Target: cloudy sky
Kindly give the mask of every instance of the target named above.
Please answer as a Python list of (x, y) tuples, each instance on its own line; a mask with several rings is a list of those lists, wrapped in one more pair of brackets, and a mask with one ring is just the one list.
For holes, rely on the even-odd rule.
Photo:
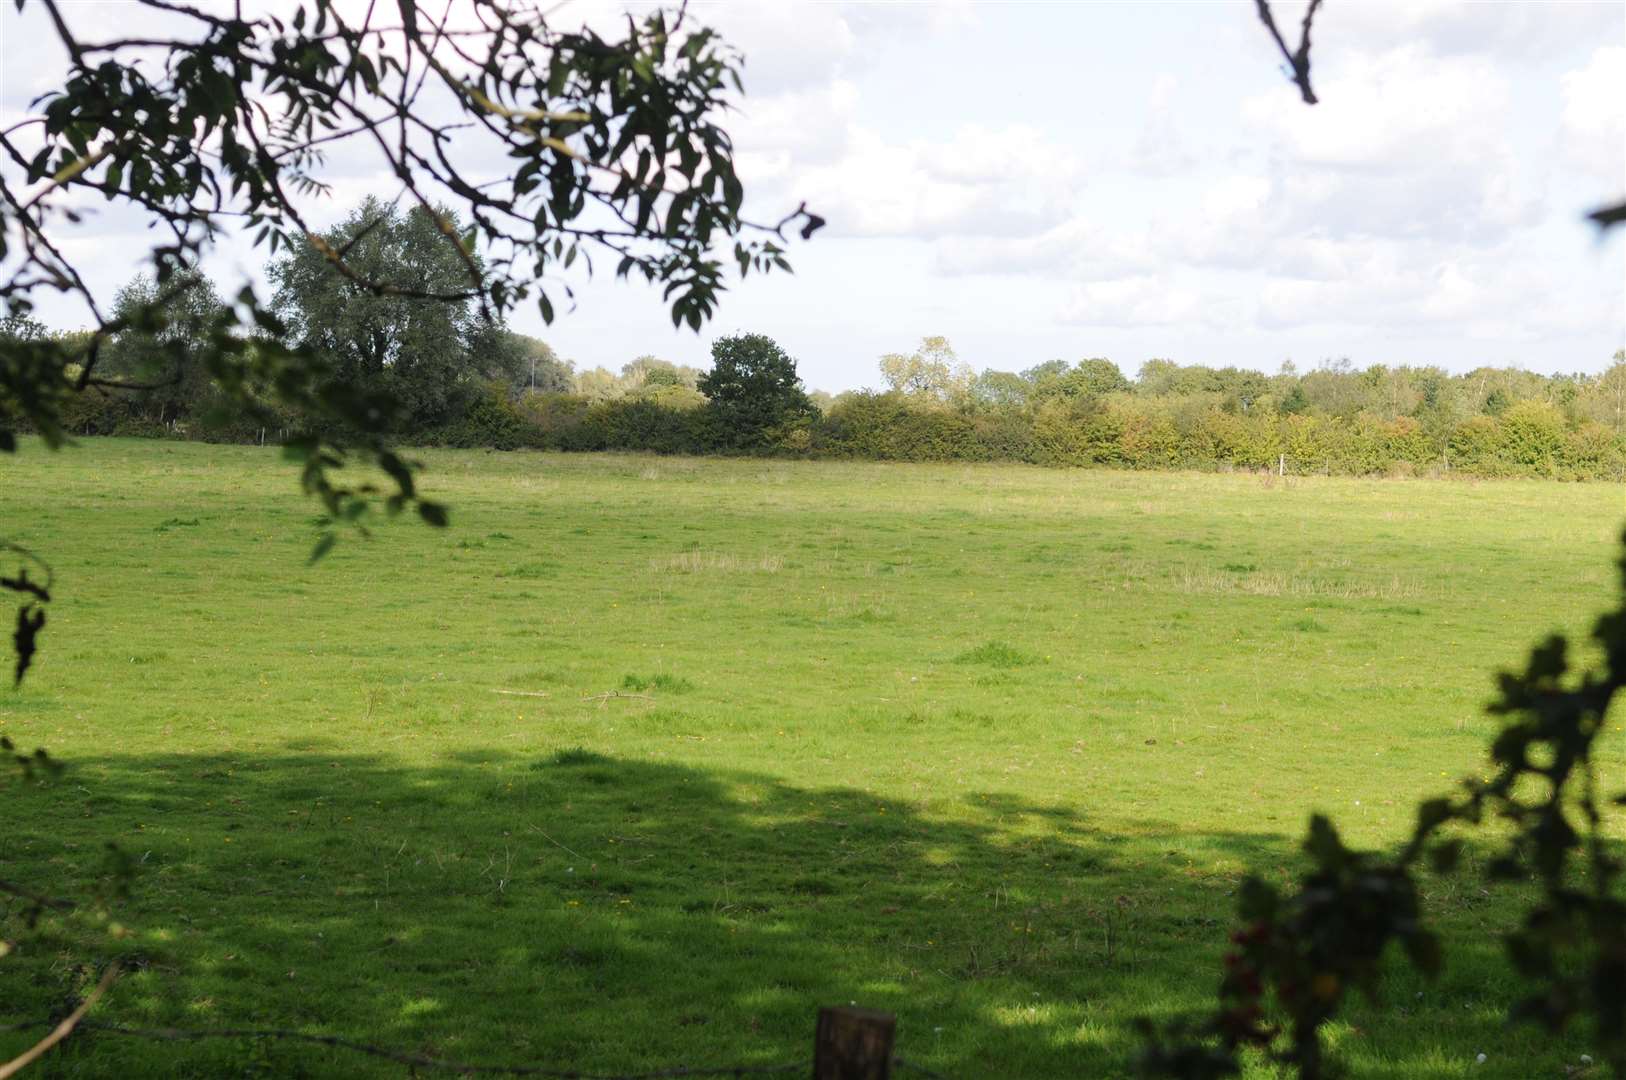
[[(1248, 2), (862, 4), (719, 0), (690, 5), (745, 52), (747, 95), (731, 125), (754, 216), (770, 220), (804, 200), (831, 223), (811, 243), (793, 245), (796, 274), (753, 279), (730, 291), (718, 319), (700, 335), (674, 331), (655, 292), (603, 279), (580, 288), (577, 308), (547, 327), (528, 309), (514, 319), (581, 366), (618, 366), (644, 352), (703, 367), (712, 336), (741, 329), (770, 333), (797, 357), (809, 385), (833, 391), (877, 382), (876, 357), (942, 333), (972, 366), (1019, 369), (1053, 358), (1111, 357), (1130, 374), (1148, 357), (1275, 370), (1286, 359), (1306, 368), (1324, 360), (1599, 371), (1626, 340), (1626, 229), (1600, 243), (1582, 213), (1626, 192), (1626, 4), (1328, 0), (1316, 29), (1317, 107), (1302, 105)], [(3, 16), (4, 108), (8, 123), (59, 62), (39, 47), (35, 22)], [(136, 268), (138, 247), (94, 237), (98, 282), (110, 288)], [(254, 260), (230, 249), (213, 261), (217, 277), (255, 273)], [(577, 1), (557, 19), (602, 18), (606, 7)], [(1284, 25), (1296, 23), (1301, 4), (1277, 4)], [(115, 24), (124, 8), (104, 3), (96, 17)], [(59, 325), (79, 319), (65, 308), (46, 311)], [(376, 188), (364, 175), (340, 190)]]

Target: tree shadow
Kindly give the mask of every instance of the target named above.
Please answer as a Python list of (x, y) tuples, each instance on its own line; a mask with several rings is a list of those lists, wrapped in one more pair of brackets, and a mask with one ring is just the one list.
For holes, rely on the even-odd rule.
[[(808, 1058), (816, 1007), (850, 1001), (898, 1013), (901, 1053), (955, 1076), (1124, 1076), (1137, 1046), (1127, 1023), (1138, 1014), (1163, 1019), (1210, 1004), (1234, 904), (1234, 866), (1284, 868), (1292, 845), (1281, 834), (1206, 834), (1151, 820), (1132, 836), (1095, 830), (1077, 812), (992, 793), (936, 810), (847, 788), (803, 789), (768, 776), (566, 750), (544, 758), (467, 751), (422, 767), (302, 745), (288, 755), (152, 755), (81, 761), (63, 784), (7, 801), (21, 813), (3, 854), (11, 874), (67, 895), (84, 893), (109, 836), (140, 863), (134, 898), (117, 913), (134, 931), (115, 947), (131, 964), (103, 1018), (141, 1025), (296, 1027), (464, 1061), (529, 1062), (612, 1071), (698, 1063), (759, 1064)], [(1503, 1040), (1500, 988), (1485, 979), (1497, 948), (1484, 931), (1453, 935), (1451, 973), (1420, 1002), (1406, 976), (1393, 980), (1398, 1007), (1361, 1011), (1340, 1039), (1367, 1075), (1458, 1076), (1475, 1038)], [(398, 1075), (401, 1068), (318, 1047), (243, 1042), (149, 1045), (89, 1034), (54, 1060), (64, 1075)], [(44, 1015), (87, 976), (52, 951), (50, 933), (8, 961), (6, 1016)], [(1521, 1040), (1519, 1053), (1554, 1059), (1555, 1047)], [(25, 1037), (0, 1035), (0, 1054)]]

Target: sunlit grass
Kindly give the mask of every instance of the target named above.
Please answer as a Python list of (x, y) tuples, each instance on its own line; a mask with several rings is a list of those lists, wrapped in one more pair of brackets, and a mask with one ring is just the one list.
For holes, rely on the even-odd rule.
[[(274, 451), (89, 439), (79, 448), (0, 459), (3, 531), (53, 561), (58, 588), (38, 665), (21, 692), (0, 694), (0, 726), (23, 746), (46, 745), (73, 767), (53, 789), (4, 791), (3, 875), (69, 896), (85, 892), (110, 838), (141, 861), (134, 898), (118, 912), (133, 936), (88, 955), (0, 924), (23, 948), (0, 962), (0, 1019), (48, 1013), (115, 952), (137, 961), (104, 1007), (106, 1018), (149, 1024), (304, 1027), (467, 1060), (533, 1060), (605, 1070), (700, 1062), (777, 1062), (806, 1056), (816, 1006), (853, 1000), (898, 1012), (903, 1053), (958, 1076), (1123, 1076), (1134, 1049), (1128, 1021), (1200, 1006), (1216, 982), (1238, 876), (1252, 868), (1286, 879), (1307, 812), (1326, 809), (1362, 844), (1403, 836), (1417, 798), (1482, 765), (1492, 674), (1553, 628), (1579, 633), (1611, 598), (1622, 489), (1605, 485), (1309, 480), (1267, 487), (1252, 477), (968, 467), (428, 453), (425, 488), (454, 509), (449, 532), (399, 522), (306, 568), (315, 513)], [(1467, 877), (1430, 887), (1453, 962), (1433, 987), (1402, 975), (1337, 1033), (1358, 1076), (1558, 1076), (1588, 1048), (1499, 1023), (1511, 985), (1492, 935), (1514, 908)], [(97, 1039), (66, 1052), (60, 1075), (399, 1074), (334, 1051), (237, 1043), (149, 1046)]]

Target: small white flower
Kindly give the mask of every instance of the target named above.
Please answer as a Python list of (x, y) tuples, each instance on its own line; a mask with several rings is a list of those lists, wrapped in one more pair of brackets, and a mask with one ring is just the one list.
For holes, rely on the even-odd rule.
[(1476, 1056), (1476, 1063), (1481, 1065), (1486, 1063), (1488, 1059), (1488, 1055), (1482, 1052)]

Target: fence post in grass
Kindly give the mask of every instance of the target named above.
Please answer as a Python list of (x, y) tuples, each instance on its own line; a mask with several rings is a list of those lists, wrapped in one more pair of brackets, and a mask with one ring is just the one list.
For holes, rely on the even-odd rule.
[(1280, 478), (1285, 478), (1285, 454), (1281, 454), (1279, 457), (1279, 470), (1278, 474)]
[(815, 1037), (814, 1080), (889, 1080), (896, 1025), (895, 1017), (889, 1013), (854, 1007), (826, 1007), (819, 1010)]

